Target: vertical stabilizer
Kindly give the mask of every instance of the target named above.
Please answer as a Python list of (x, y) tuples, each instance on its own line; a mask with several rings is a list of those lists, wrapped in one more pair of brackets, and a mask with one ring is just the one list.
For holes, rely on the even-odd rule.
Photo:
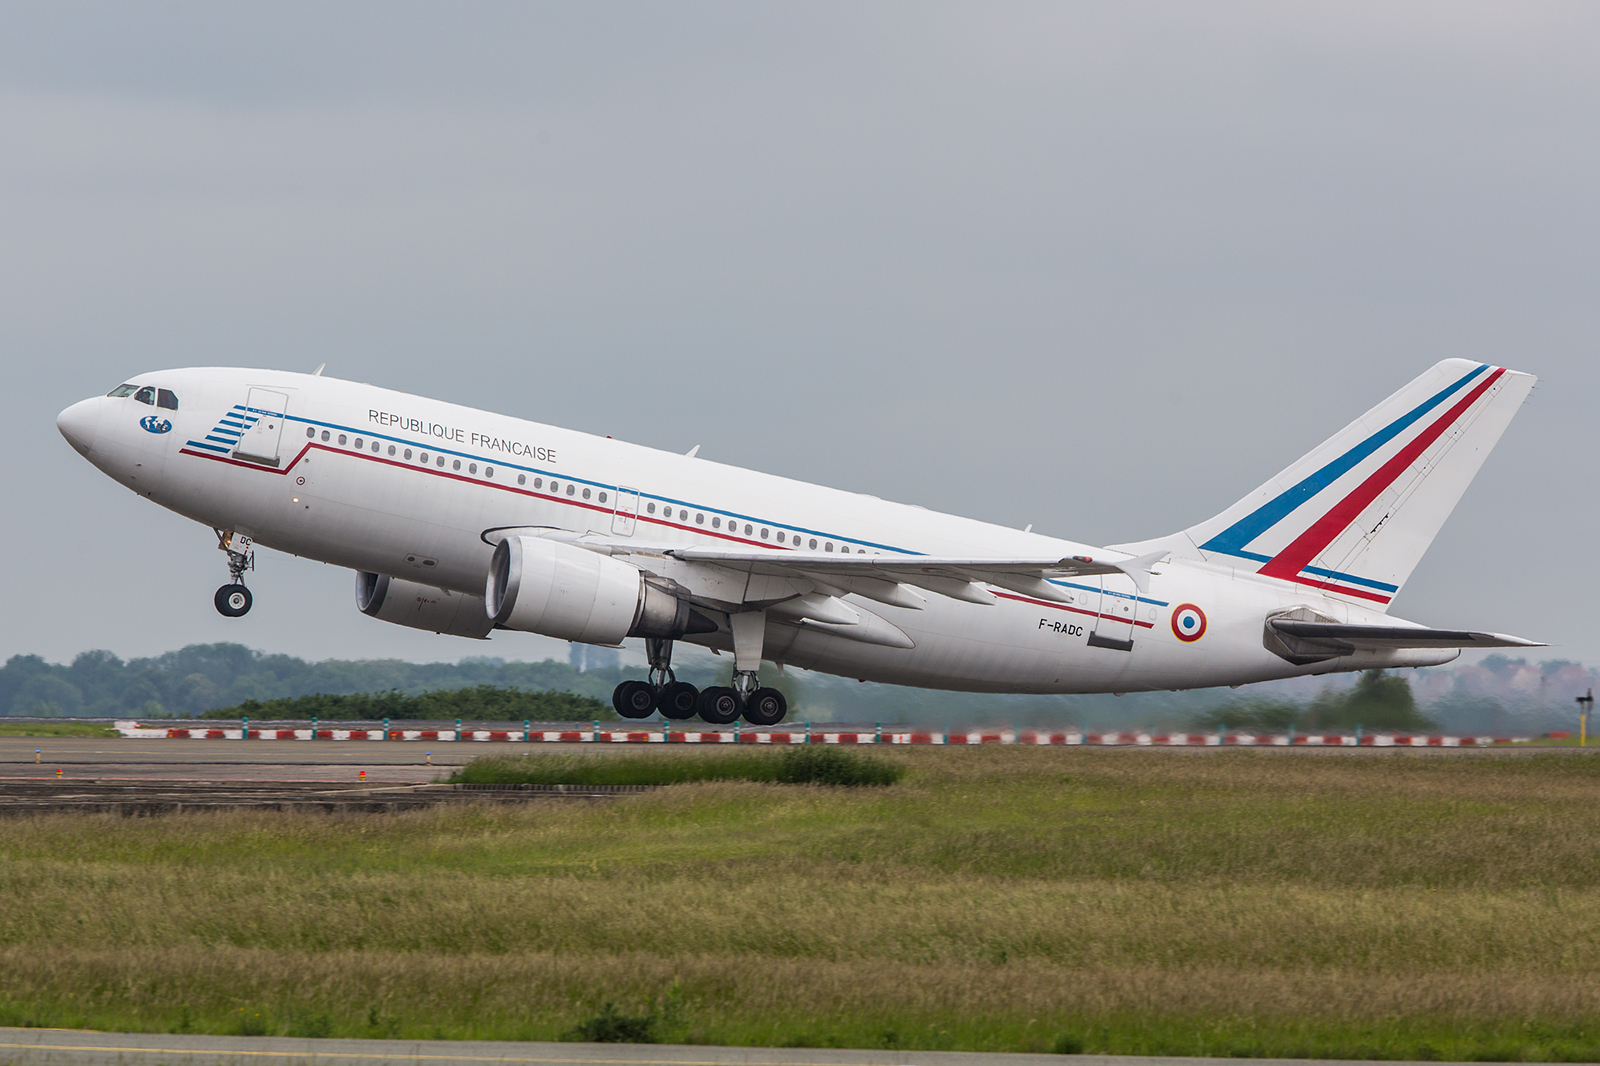
[(1169, 538), (1116, 547), (1137, 554), (1160, 547), (1179, 555), (1247, 567), (1265, 576), (1314, 587), (1383, 610), (1397, 593), (1537, 380), (1533, 375), (1454, 358), (1440, 362), (1220, 515)]

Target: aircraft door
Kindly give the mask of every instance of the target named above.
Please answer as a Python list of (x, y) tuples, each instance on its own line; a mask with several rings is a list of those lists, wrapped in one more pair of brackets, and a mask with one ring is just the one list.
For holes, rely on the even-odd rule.
[(633, 536), (636, 527), (639, 502), (639, 494), (636, 490), (619, 486), (616, 493), (616, 503), (612, 524), (612, 533), (621, 536)]
[(279, 450), (288, 398), (285, 394), (252, 386), (249, 390), (245, 410), (240, 412), (244, 425), (234, 452), (235, 457), (276, 467), (279, 463)]
[[(1100, 579), (1099, 602), (1094, 627), (1087, 640), (1088, 646), (1123, 651), (1132, 651), (1134, 623), (1137, 611), (1136, 589), (1130, 579), (1102, 575)], [(1128, 585), (1126, 590), (1116, 587), (1120, 585)]]

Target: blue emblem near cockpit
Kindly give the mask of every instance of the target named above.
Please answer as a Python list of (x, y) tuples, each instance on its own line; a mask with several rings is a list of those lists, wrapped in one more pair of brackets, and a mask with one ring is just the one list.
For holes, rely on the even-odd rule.
[(143, 429), (153, 434), (163, 434), (169, 432), (172, 428), (171, 421), (153, 415), (149, 415), (142, 418), (139, 423)]

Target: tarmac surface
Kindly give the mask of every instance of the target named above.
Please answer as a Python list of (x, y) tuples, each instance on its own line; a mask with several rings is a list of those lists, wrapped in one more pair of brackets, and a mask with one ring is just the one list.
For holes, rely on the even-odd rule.
[[(451, 1063), (556, 1066), (1062, 1066), (1063, 1061), (1079, 1066), (1191, 1066), (1196, 1059), (1155, 1057), (1030, 1054), (661, 1045), (370, 1040), (106, 1033), (71, 1030), (0, 1028), (0, 1066), (285, 1066), (318, 1063), (334, 1066), (444, 1066)], [(1281, 1066), (1306, 1060), (1212, 1058), (1205, 1063)], [(1318, 1066), (1344, 1066), (1337, 1060), (1318, 1060)]]
[[(55, 737), (0, 737), (0, 792), (7, 780), (222, 782), (309, 782), (422, 785), (443, 780), (453, 769), (476, 757), (493, 753), (570, 754), (577, 750), (637, 750), (638, 745), (512, 744), (444, 741), (222, 740)], [(1202, 757), (1220, 751), (1291, 752), (1339, 757), (1490, 757), (1552, 752), (1580, 755), (1600, 753), (1600, 747), (1437, 748), (1273, 747), (1240, 748), (1091, 746), (1072, 751), (1138, 751)]]
[[(0, 737), (0, 778), (55, 779), (59, 768), (62, 778), (235, 781), (358, 781), (364, 769), (370, 782), (421, 784), (435, 781), (476, 756), (505, 750), (506, 746), (463, 742), (303, 741), (252, 741), (53, 737)], [(570, 751), (571, 745), (516, 745), (518, 752)]]

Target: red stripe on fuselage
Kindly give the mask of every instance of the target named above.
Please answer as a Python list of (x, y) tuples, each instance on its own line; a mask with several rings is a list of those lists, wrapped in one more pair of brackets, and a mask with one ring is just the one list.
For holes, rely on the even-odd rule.
[(1299, 572), (1321, 553), (1341, 533), (1433, 443), (1505, 373), (1504, 368), (1497, 368), (1494, 372), (1306, 530), (1258, 571), (1262, 575), (1295, 582), (1362, 598), (1375, 599), (1380, 597), (1332, 585), (1328, 579), (1302, 577)]

